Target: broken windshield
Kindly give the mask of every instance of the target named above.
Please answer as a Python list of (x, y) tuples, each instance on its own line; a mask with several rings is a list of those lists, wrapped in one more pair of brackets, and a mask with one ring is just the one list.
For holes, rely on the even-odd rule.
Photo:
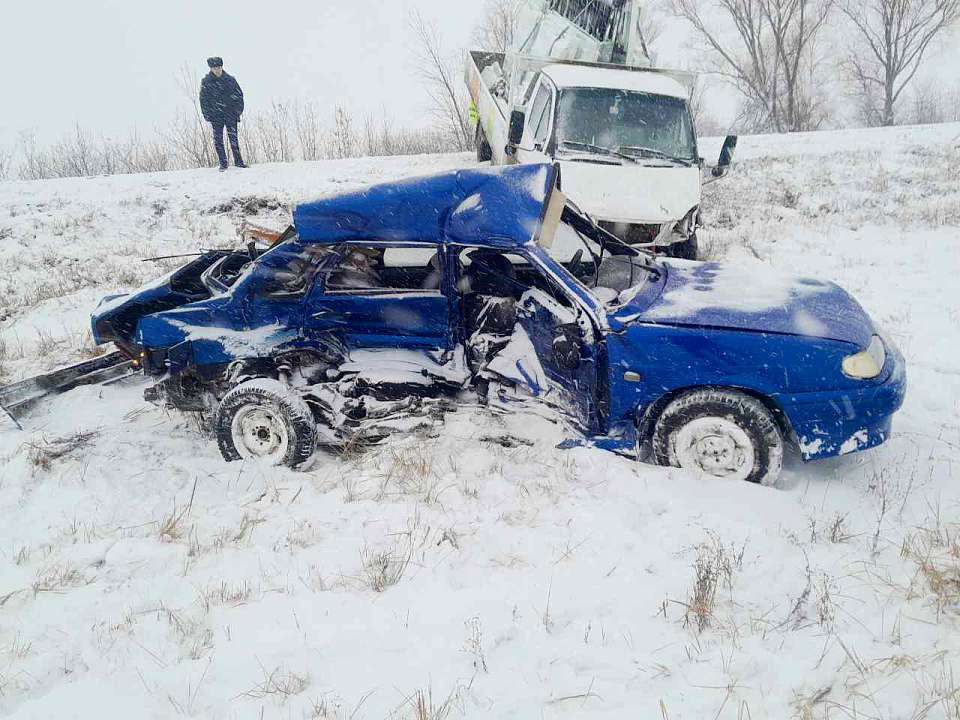
[(681, 98), (615, 89), (591, 88), (575, 88), (561, 91), (557, 127), (557, 137), (561, 148), (571, 151), (583, 150), (616, 156), (626, 155), (632, 158), (674, 161), (690, 165), (697, 163), (694, 130), (686, 102)]
[(605, 304), (618, 304), (627, 290), (632, 297), (650, 279), (659, 277), (661, 271), (656, 266), (650, 256), (626, 245), (597, 226), (571, 205), (567, 204), (548, 253), (560, 263), (583, 285)]

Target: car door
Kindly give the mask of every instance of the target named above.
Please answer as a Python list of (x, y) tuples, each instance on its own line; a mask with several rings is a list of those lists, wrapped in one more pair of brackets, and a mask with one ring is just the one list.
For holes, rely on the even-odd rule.
[(547, 152), (548, 143), (553, 123), (554, 105), (554, 92), (551, 84), (546, 78), (541, 77), (537, 88), (534, 92), (527, 117), (522, 140), (517, 152), (517, 160), (522, 164), (533, 164), (550, 162), (550, 158)]
[(535, 287), (525, 293), (518, 306), (518, 323), (525, 331), (539, 359), (545, 374), (551, 385), (558, 389), (564, 403), (584, 429), (589, 432), (597, 431), (600, 421), (600, 409), (598, 405), (598, 359), (599, 338), (591, 322), (572, 299), (564, 294), (561, 287), (534, 262), (529, 272), (539, 275)]
[[(487, 363), (486, 369), (525, 387), (532, 395), (568, 412), (586, 432), (595, 431), (600, 424), (600, 409), (598, 403), (598, 358), (599, 336), (591, 321), (559, 281), (534, 258), (525, 252), (500, 253), (512, 264), (513, 271), (507, 281), (510, 293), (516, 301), (516, 321), (510, 342)], [(465, 279), (464, 286), (472, 288), (474, 272), (469, 262), (472, 252), (468, 247), (461, 262)]]
[(307, 337), (328, 333), (335, 334), (347, 348), (390, 348), (424, 350), (446, 350), (451, 347), (450, 306), (443, 277), (444, 249), (436, 244), (428, 245), (369, 243), (355, 243), (339, 248), (337, 259), (321, 271), (307, 300), (304, 315), (304, 330)]

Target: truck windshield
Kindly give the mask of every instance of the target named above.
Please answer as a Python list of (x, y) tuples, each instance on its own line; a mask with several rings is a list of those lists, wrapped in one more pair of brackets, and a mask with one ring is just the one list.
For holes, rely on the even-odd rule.
[(559, 106), (557, 126), (557, 136), (560, 147), (569, 151), (597, 152), (614, 156), (628, 156), (635, 159), (650, 158), (671, 160), (691, 165), (697, 162), (695, 136), (687, 104), (682, 98), (614, 89), (592, 88), (576, 88), (562, 91)]

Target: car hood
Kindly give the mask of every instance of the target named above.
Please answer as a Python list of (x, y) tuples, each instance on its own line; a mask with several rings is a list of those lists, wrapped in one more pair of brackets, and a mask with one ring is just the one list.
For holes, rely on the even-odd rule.
[(565, 160), (560, 162), (564, 192), (596, 220), (649, 224), (660, 224), (679, 220), (700, 203), (701, 177), (699, 167), (654, 167), (637, 164), (614, 165), (594, 162)]
[(752, 267), (729, 263), (703, 263), (672, 260), (660, 263), (666, 269), (660, 291), (651, 302), (649, 293), (639, 296), (611, 315), (611, 326), (615, 329), (635, 322), (728, 329), (820, 338), (850, 343), (860, 348), (867, 347), (875, 330), (874, 324), (856, 300), (834, 283), (777, 273), (761, 262)]

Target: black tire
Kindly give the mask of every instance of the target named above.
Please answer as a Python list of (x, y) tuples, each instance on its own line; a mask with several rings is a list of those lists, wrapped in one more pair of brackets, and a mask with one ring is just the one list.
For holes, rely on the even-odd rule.
[[(316, 421), (306, 402), (280, 382), (270, 379), (255, 379), (243, 383), (234, 388), (224, 397), (217, 410), (214, 425), (219, 447), (224, 459), (229, 462), (245, 459), (261, 459), (277, 466), (300, 467), (313, 456), (316, 445)], [(265, 454), (259, 455), (244, 438), (243, 426), (256, 425), (259, 421), (262, 428), (262, 449)]]
[(699, 249), (697, 236), (694, 232), (683, 242), (671, 244), (668, 248), (668, 255), (674, 258), (690, 260), (699, 260)]
[[(780, 428), (770, 411), (757, 399), (735, 391), (705, 389), (688, 393), (672, 401), (663, 411), (655, 423), (651, 443), (656, 464), (665, 466), (682, 467), (717, 477), (737, 478), (770, 487), (775, 484), (782, 467), (784, 444)], [(744, 437), (749, 438), (749, 444), (738, 442)], [(686, 450), (677, 444), (690, 442)], [(727, 462), (728, 457), (730, 470), (719, 465)], [(732, 432), (732, 426), (736, 427), (741, 433)]]
[(491, 162), (493, 155), (492, 149), (479, 122), (478, 122), (475, 135), (475, 144), (478, 162)]

